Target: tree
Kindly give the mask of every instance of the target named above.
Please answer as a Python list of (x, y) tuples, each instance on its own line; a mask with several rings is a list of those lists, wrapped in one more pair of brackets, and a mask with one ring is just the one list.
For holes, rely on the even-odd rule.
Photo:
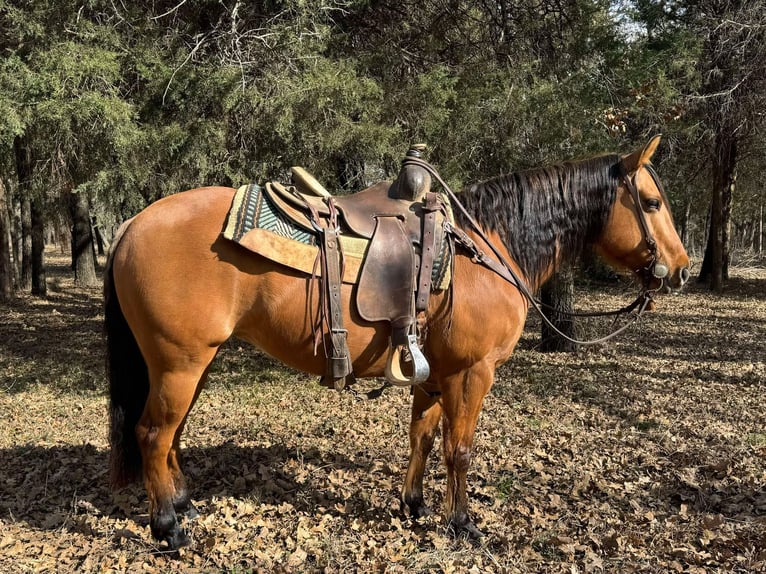
[(31, 266), (32, 278), (31, 293), (34, 295), (45, 296), (47, 292), (46, 270), (44, 260), (45, 239), (44, 236), (45, 217), (43, 204), (43, 200), (40, 193), (36, 193), (31, 201), (31, 249), (32, 257)]
[(69, 210), (72, 223), (72, 261), (75, 283), (81, 286), (90, 287), (98, 285), (99, 280), (96, 274), (95, 263), (95, 250), (88, 201), (85, 194), (69, 192)]
[(706, 115), (711, 140), (710, 149), (711, 188), (710, 227), (704, 261), (698, 279), (709, 283), (712, 290), (721, 291), (728, 276), (732, 206), (742, 150), (748, 147), (752, 138), (764, 124), (763, 108), (766, 104), (766, 13), (761, 2), (750, 0), (707, 0), (699, 22), (701, 29), (707, 32), (700, 65), (704, 80), (700, 94), (694, 96), (699, 103), (699, 110)]
[(13, 274), (11, 256), (10, 227), (11, 225), (6, 190), (1, 177), (0, 179), (0, 301), (7, 301), (12, 297), (14, 289), (13, 280)]
[(14, 148), (16, 163), (16, 169), (20, 199), (22, 244), (21, 279), (21, 289), (31, 289), (32, 294), (45, 295), (47, 291), (44, 261), (44, 215), (41, 195), (34, 192), (32, 159), (29, 138), (25, 136), (16, 136), (14, 140)]
[[(543, 310), (546, 316), (560, 332), (571, 338), (575, 338), (575, 321), (572, 315), (574, 295), (574, 273), (571, 266), (559, 269), (541, 288), (541, 301), (545, 306)], [(544, 352), (564, 352), (576, 350), (576, 344), (560, 336), (543, 320), (542, 326), (540, 350)]]

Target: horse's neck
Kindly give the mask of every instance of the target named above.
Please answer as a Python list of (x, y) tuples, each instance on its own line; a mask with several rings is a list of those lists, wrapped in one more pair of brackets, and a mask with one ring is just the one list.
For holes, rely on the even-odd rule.
[(534, 293), (554, 275), (555, 269), (559, 267), (558, 263), (547, 267), (542, 274), (535, 278), (528, 280), (528, 284), (531, 291)]
[[(550, 278), (556, 269), (575, 261), (586, 244), (596, 239), (605, 223), (614, 188), (611, 166), (616, 159), (610, 155), (586, 160), (503, 176), (474, 186), (464, 195), (470, 213), (483, 228), (492, 231), (491, 236), (501, 239), (504, 250), (520, 268), (530, 288), (537, 288)], [(466, 221), (459, 221), (465, 227)]]
[[(505, 242), (497, 232), (493, 231), (489, 231), (482, 227), (480, 231), (472, 230), (466, 230), (467, 235), (472, 239), (479, 250), (483, 252), (502, 266), (510, 265), (512, 271), (524, 284), (533, 293), (553, 275), (556, 266), (552, 265), (541, 274), (537, 279), (521, 266), (520, 262), (515, 259)], [(498, 272), (490, 266), (486, 266), (493, 274)], [(502, 256), (499, 259), (495, 250)], [(518, 240), (523, 240), (523, 238), (518, 238)], [(493, 250), (488, 243), (494, 248)]]
[(559, 269), (565, 268), (576, 263), (576, 257), (563, 258), (560, 251), (558, 251), (553, 262), (549, 265), (536, 277), (528, 277), (527, 284), (529, 288), (533, 293), (537, 291), (556, 274)]
[[(525, 269), (517, 262), (497, 234), (493, 234), (492, 240), (498, 242), (494, 245), (504, 245), (502, 250), (516, 265), (516, 270), (530, 290), (534, 293), (554, 275), (558, 269), (574, 264), (577, 258), (575, 254), (569, 253), (568, 258), (560, 246), (561, 237), (558, 239), (555, 251), (552, 255), (550, 263), (538, 271), (536, 275), (529, 270)], [(527, 241), (532, 239), (520, 235), (512, 238), (511, 241)]]

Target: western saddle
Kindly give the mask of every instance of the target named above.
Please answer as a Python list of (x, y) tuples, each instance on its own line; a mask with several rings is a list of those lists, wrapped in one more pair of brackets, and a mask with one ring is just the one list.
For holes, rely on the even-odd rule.
[(318, 327), (316, 342), (323, 338), (328, 362), (323, 384), (340, 389), (353, 380), (352, 363), (346, 339), (340, 293), (343, 270), (343, 256), (339, 236), (349, 234), (364, 238), (369, 242), (359, 274), (355, 302), (360, 317), (369, 322), (385, 321), (391, 324), (391, 337), (385, 372), (386, 377), (393, 385), (408, 386), (424, 382), (430, 374), (429, 365), (421, 349), (422, 331), (432, 285), (432, 274), (436, 259), (442, 251), (445, 218), (449, 218), (449, 207), (440, 194), (430, 191), (431, 175), (420, 166), (406, 163), (408, 157), (420, 158), (425, 146), (416, 144), (408, 151), (395, 182), (382, 182), (350, 196), (333, 196), (302, 168), (292, 168), (293, 186), (287, 187), (273, 182), (266, 187), (265, 192), (275, 207), (295, 224), (314, 233), (319, 250), (320, 282), (322, 324)]

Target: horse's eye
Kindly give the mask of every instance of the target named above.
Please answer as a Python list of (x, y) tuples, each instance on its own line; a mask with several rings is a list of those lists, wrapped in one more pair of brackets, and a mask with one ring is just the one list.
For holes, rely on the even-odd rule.
[(645, 200), (645, 209), (648, 211), (659, 211), (661, 204), (660, 199), (652, 198)]

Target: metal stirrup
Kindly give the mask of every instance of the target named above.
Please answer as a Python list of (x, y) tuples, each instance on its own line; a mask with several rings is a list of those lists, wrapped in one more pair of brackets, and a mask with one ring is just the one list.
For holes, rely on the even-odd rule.
[(430, 368), (428, 363), (417, 343), (417, 336), (414, 334), (408, 334), (406, 348), (412, 363), (412, 374), (409, 376), (405, 375), (402, 366), (404, 344), (391, 347), (389, 353), (385, 370), (385, 376), (388, 381), (397, 386), (412, 386), (426, 381), (430, 374)]

